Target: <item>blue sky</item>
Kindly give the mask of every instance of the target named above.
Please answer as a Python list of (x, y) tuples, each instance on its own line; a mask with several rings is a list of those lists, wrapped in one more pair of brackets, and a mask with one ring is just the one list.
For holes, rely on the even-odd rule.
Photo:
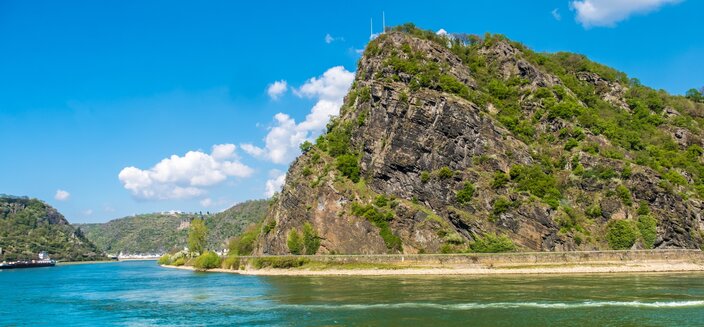
[(0, 164), (0, 193), (38, 197), (57, 207), (72, 222), (98, 222), (138, 213), (161, 211), (218, 211), (244, 200), (264, 197), (278, 187), (300, 140), (316, 136), (330, 113), (334, 113), (352, 78), (359, 54), (369, 39), (369, 19), (373, 16), (376, 32), (380, 31), (381, 12), (385, 10), (387, 26), (410, 22), (426, 29), (473, 33), (502, 33), (539, 51), (569, 51), (581, 53), (640, 79), (644, 84), (679, 94), (704, 84), (703, 1), (685, 0), (476, 1), (438, 6), (426, 1), (368, 1), (320, 4), (207, 2), (163, 1), (14, 1), (0, 1), (0, 138), (2, 145)]

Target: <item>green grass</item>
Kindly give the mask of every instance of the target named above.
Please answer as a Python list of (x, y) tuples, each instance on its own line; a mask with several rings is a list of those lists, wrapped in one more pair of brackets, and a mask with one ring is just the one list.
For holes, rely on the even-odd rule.
[(240, 259), (238, 256), (234, 255), (230, 255), (222, 261), (221, 266), (221, 268), (225, 269), (238, 270), (240, 266)]
[(309, 262), (310, 260), (306, 258), (300, 257), (260, 257), (252, 259), (252, 266), (257, 269), (268, 268), (286, 269), (300, 267)]
[(385, 263), (354, 262), (347, 263), (337, 262), (311, 261), (297, 268), (299, 269), (318, 270), (332, 270), (336, 269), (341, 270), (392, 270), (425, 268), (421, 266), (403, 264)]

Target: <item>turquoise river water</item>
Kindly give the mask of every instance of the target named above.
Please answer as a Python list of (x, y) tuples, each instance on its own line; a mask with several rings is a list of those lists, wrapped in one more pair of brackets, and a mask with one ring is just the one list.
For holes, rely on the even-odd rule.
[(604, 275), (519, 276), (501, 277), (477, 276), (355, 277), (263, 277), (216, 273), (198, 273), (189, 271), (161, 268), (153, 261), (97, 264), (65, 265), (49, 268), (22, 269), (0, 271), (0, 326), (42, 325), (47, 326), (148, 326), (157, 325), (180, 326), (318, 326), (322, 325), (449, 326), (704, 326), (704, 273)]

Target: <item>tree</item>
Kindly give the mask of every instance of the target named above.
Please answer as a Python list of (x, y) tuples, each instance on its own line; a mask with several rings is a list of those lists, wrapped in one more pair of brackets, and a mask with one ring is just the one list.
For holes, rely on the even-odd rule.
[(612, 249), (617, 250), (630, 249), (635, 242), (638, 236), (638, 231), (632, 221), (622, 220), (612, 220), (607, 226), (607, 232), (606, 237), (608, 242)]
[(207, 232), (208, 232), (204, 222), (202, 219), (195, 219), (191, 222), (188, 237), (188, 243), (189, 251), (199, 255), (204, 253), (205, 248), (206, 244)]
[(689, 99), (696, 102), (704, 102), (704, 95), (702, 94), (704, 90), (704, 88), (703, 87), (701, 91), (699, 91), (693, 88), (686, 92), (685, 96)]
[(638, 217), (637, 226), (640, 233), (643, 244), (646, 248), (653, 248), (654, 243), (657, 238), (657, 220), (652, 215), (646, 214)]
[(360, 177), (360, 168), (358, 162), (358, 158), (351, 154), (345, 154), (340, 156), (336, 160), (336, 167), (342, 174), (342, 175), (347, 177), (355, 183), (359, 181)]
[(254, 249), (254, 243), (259, 235), (261, 230), (260, 225), (252, 224), (245, 229), (239, 236), (230, 239), (228, 246), (230, 254), (241, 255), (251, 255)]
[(300, 144), (300, 150), (303, 152), (301, 153), (306, 153), (312, 149), (313, 145), (312, 143), (307, 140)]
[(303, 238), (305, 249), (305, 254), (312, 255), (316, 254), (320, 246), (321, 241), (317, 233), (309, 222), (306, 222), (303, 227)]
[(514, 251), (516, 247), (512, 240), (505, 235), (499, 235), (492, 233), (490, 233), (483, 236), (476, 236), (475, 241), (470, 244), (471, 251), (481, 253), (492, 253), (507, 252)]
[(298, 255), (302, 253), (304, 245), (303, 240), (300, 234), (296, 229), (293, 229), (288, 232), (287, 239), (287, 245), (290, 252), (291, 253), (295, 255)]

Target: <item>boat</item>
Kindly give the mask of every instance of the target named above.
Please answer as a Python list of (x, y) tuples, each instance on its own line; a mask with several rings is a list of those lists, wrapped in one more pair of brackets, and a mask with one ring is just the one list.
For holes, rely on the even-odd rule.
[(4, 269), (25, 268), (44, 267), (48, 267), (55, 266), (56, 262), (55, 260), (24, 260), (20, 261), (0, 262), (0, 270)]
[(40, 252), (39, 255), (39, 260), (34, 259), (30, 260), (6, 261), (0, 262), (0, 270), (5, 269), (25, 268), (46, 267), (51, 267), (56, 265), (56, 261), (50, 258), (46, 252)]

